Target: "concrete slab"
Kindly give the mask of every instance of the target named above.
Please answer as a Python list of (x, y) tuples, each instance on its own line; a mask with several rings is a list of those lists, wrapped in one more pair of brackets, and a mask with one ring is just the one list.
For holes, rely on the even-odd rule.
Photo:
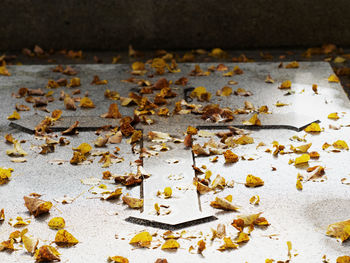
[[(257, 106), (268, 105), (273, 114), (299, 113), (320, 120), (324, 131), (317, 135), (307, 134), (305, 139), (312, 144), (311, 150), (318, 151), (321, 155), (319, 160), (310, 161), (309, 166), (320, 165), (325, 166), (327, 179), (323, 182), (305, 182), (303, 191), (297, 191), (295, 185), (297, 173), (304, 173), (305, 167), (295, 167), (287, 162), (299, 155), (293, 154), (279, 155), (277, 159), (263, 150), (273, 147), (271, 142), (275, 140), (289, 148), (289, 144), (296, 146), (304, 143), (290, 140), (291, 136), (303, 137), (306, 133), (283, 129), (264, 129), (250, 131), (255, 143), (251, 145), (243, 145), (232, 150), (240, 156), (253, 156), (254, 161), (241, 160), (233, 165), (224, 165), (222, 155), (217, 163), (210, 162), (208, 157), (195, 158), (196, 166), (206, 165), (208, 170), (236, 182), (233, 188), (228, 188), (216, 195), (223, 197), (232, 193), (234, 202), (242, 207), (240, 212), (223, 212), (212, 208), (208, 204), (216, 197), (210, 193), (200, 197), (202, 212), (216, 215), (217, 221), (186, 228), (187, 235), (193, 238), (179, 238), (181, 247), (176, 253), (163, 251), (159, 248), (134, 250), (128, 243), (133, 235), (144, 229), (155, 234), (153, 246), (161, 245), (164, 241), (161, 237), (164, 230), (132, 224), (124, 220), (131, 216), (140, 217), (140, 212), (126, 208), (119, 199), (115, 202), (101, 201), (89, 190), (92, 186), (81, 184), (80, 180), (91, 176), (101, 178), (104, 170), (120, 174), (136, 171), (135, 167), (129, 163), (139, 158), (138, 154), (132, 154), (130, 146), (123, 141), (120, 154), (126, 160), (107, 169), (101, 167), (97, 157), (91, 165), (73, 166), (66, 162), (61, 165), (52, 165), (49, 161), (57, 159), (69, 160), (72, 155), (71, 147), (75, 147), (84, 142), (92, 143), (97, 137), (91, 132), (82, 132), (77, 136), (70, 136), (71, 143), (69, 147), (57, 147), (56, 151), (45, 156), (39, 155), (33, 146), (44, 143), (30, 135), (9, 127), (6, 118), (14, 109), (14, 104), (22, 101), (11, 97), (11, 93), (23, 85), (29, 88), (45, 88), (48, 78), (58, 79), (64, 75), (52, 73), (49, 66), (9, 67), (13, 77), (0, 77), (1, 85), (0, 91), (1, 103), (0, 136), (11, 132), (15, 138), (26, 140), (22, 147), (29, 153), (27, 163), (12, 163), (5, 153), (0, 154), (1, 166), (14, 167), (14, 176), (9, 183), (0, 187), (0, 208), (5, 208), (6, 220), (0, 227), (0, 240), (5, 240), (15, 229), (7, 224), (9, 218), (30, 217), (23, 203), (23, 196), (33, 192), (43, 194), (42, 199), (53, 201), (55, 205), (50, 215), (32, 221), (28, 228), (31, 234), (40, 238), (42, 243), (48, 243), (54, 239), (55, 231), (48, 229), (47, 222), (54, 216), (63, 216), (67, 223), (67, 230), (79, 239), (80, 243), (71, 249), (60, 249), (62, 262), (104, 262), (110, 255), (120, 255), (129, 258), (130, 262), (154, 262), (158, 257), (167, 258), (169, 262), (233, 262), (264, 262), (266, 258), (287, 260), (287, 240), (293, 243), (293, 262), (320, 262), (324, 253), (333, 262), (337, 256), (348, 254), (349, 243), (340, 244), (336, 240), (325, 235), (327, 224), (348, 219), (348, 209), (350, 197), (349, 186), (341, 183), (341, 179), (348, 176), (348, 151), (334, 152), (322, 151), (323, 142), (332, 143), (340, 138), (350, 143), (346, 125), (350, 124), (349, 111), (349, 100), (339, 84), (330, 84), (327, 80), (332, 71), (328, 64), (306, 62), (298, 69), (277, 69), (278, 63), (254, 64), (238, 64), (249, 77), (243, 78), (244, 74), (230, 78), (240, 83), (232, 88), (242, 87), (253, 92), (252, 96), (245, 98), (233, 96), (220, 100), (213, 96), (222, 106), (241, 107), (247, 99)], [(137, 85), (120, 82), (129, 77), (130, 69), (124, 65), (77, 65), (82, 84), (82, 92), (88, 91), (97, 108), (72, 112), (64, 111), (64, 116), (97, 116), (106, 112), (111, 101), (104, 99), (103, 94), (106, 87), (90, 85), (93, 75), (98, 74), (100, 78), (109, 80), (108, 88), (116, 90), (125, 96)], [(167, 180), (157, 180), (160, 176), (164, 178), (173, 173), (190, 173), (189, 167), (192, 157), (189, 151), (184, 151), (181, 146), (170, 143), (171, 150), (144, 163), (150, 169), (154, 169), (155, 176), (150, 178), (150, 188), (144, 188), (146, 194), (150, 193), (145, 203), (151, 211), (153, 203), (159, 201), (154, 195), (155, 191), (169, 184)], [(257, 229), (252, 232), (250, 242), (234, 251), (218, 252), (217, 248), (222, 244), (223, 240), (210, 241), (211, 231), (219, 223), (226, 224), (227, 234), (235, 238), (236, 231), (230, 224), (237, 215), (261, 212), (271, 224), (266, 230)], [(188, 125), (213, 125), (192, 114), (167, 118), (153, 116), (157, 124), (143, 127), (145, 135), (152, 130), (167, 132), (181, 138)], [(217, 72), (208, 77), (189, 77), (189, 86), (206, 86), (212, 93), (227, 84), (228, 79), (222, 77), (222, 72)], [(33, 262), (33, 258), (22, 250), (11, 254), (0, 252), (0, 259), (5, 262)], [(265, 180), (264, 187), (249, 189), (242, 184), (249, 172)], [(188, 249), (191, 245), (195, 247), (199, 239), (206, 239), (207, 248), (202, 255), (188, 253)], [(164, 75), (168, 79), (175, 80), (182, 76), (187, 76), (194, 64), (180, 64), (181, 73)], [(288, 78), (292, 80), (294, 93), (284, 97), (285, 91), (278, 90), (278, 84)], [(159, 164), (167, 158), (180, 158), (185, 162), (173, 169)], [(52, 200), (65, 196), (78, 197), (72, 204), (64, 205)], [(123, 188), (123, 192), (140, 197), (140, 187)], [(177, 185), (192, 188), (191, 177), (186, 175)], [(265, 74), (272, 72), (276, 82), (270, 86), (264, 82)], [(49, 110), (64, 109), (63, 103), (57, 100), (48, 106)], [(259, 206), (249, 205), (249, 198), (259, 194), (261, 201)], [(330, 112), (338, 112), (341, 117), (338, 121), (326, 119)], [(119, 107), (123, 115), (132, 114), (133, 108)], [(319, 95), (314, 94), (310, 86), (315, 83), (319, 85)], [(280, 108), (273, 105), (278, 100), (288, 103), (288, 106)], [(0, 149), (4, 150), (12, 147), (1, 140)], [(183, 205), (189, 206), (195, 198), (192, 191), (189, 195), (190, 202)], [(204, 143), (208, 138), (195, 137), (197, 143)], [(344, 125), (338, 130), (330, 129), (329, 125)], [(60, 90), (71, 91), (66, 88), (58, 88), (54, 95), (57, 99)], [(32, 111), (20, 113), (22, 117), (33, 115)], [(201, 64), (202, 69), (217, 64)], [(264, 142), (267, 146), (256, 148), (259, 142)], [(103, 181), (109, 187), (115, 187), (114, 183)], [(175, 87), (176, 92), (182, 94), (182, 88)], [(114, 145), (108, 145), (106, 149), (113, 150)], [(174, 98), (168, 106), (173, 108)], [(171, 188), (176, 189), (177, 183), (173, 183)], [(145, 139), (144, 146), (148, 147), (149, 143)], [(231, 69), (236, 64), (227, 64)]]

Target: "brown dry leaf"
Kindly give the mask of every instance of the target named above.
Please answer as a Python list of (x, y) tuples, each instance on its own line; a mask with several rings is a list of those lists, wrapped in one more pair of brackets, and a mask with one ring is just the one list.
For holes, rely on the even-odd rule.
[(212, 185), (212, 189), (218, 188), (222, 188), (222, 189), (226, 186), (226, 182), (225, 178), (221, 176), (218, 174), (214, 180), (213, 179)]
[(116, 199), (120, 197), (122, 193), (122, 188), (117, 188), (114, 192), (110, 193), (106, 198), (103, 199), (105, 200), (112, 200)]
[(173, 249), (177, 249), (181, 246), (180, 245), (177, 241), (176, 239), (167, 239), (164, 244), (163, 244), (161, 248), (162, 250)]
[(133, 134), (131, 136), (126, 142), (129, 144), (133, 144), (141, 140), (143, 135), (141, 130), (134, 130)]
[(269, 73), (266, 77), (265, 82), (266, 83), (272, 83), (270, 84), (274, 83), (274, 81), (270, 75)]
[(120, 256), (113, 256), (111, 257), (112, 256), (108, 257), (108, 262), (121, 263), (129, 263), (129, 260), (127, 258)]
[[(77, 126), (78, 128), (79, 122), (80, 121), (74, 121), (76, 122), (67, 129), (60, 134), (65, 135), (74, 135), (78, 133)], [(62, 136), (60, 139), (60, 145), (61, 143), (61, 138), (63, 138)]]
[(70, 96), (66, 94), (64, 98), (64, 105), (67, 110), (76, 110), (76, 107), (74, 99), (70, 97)]
[(8, 120), (17, 120), (21, 118), (19, 113), (16, 111), (15, 110), (12, 114), (7, 117)]
[(144, 231), (137, 234), (130, 240), (129, 244), (135, 245), (141, 247), (150, 247), (152, 239), (152, 237), (149, 232)]
[(260, 178), (252, 175), (250, 174), (248, 174), (246, 178), (246, 181), (245, 186), (250, 187), (255, 187), (262, 186), (264, 185), (264, 181)]
[(8, 183), (9, 181), (13, 171), (15, 171), (11, 168), (6, 168), (0, 167), (0, 185)]
[(80, 101), (80, 102), (79, 106), (83, 108), (95, 108), (95, 106), (91, 99), (87, 97), (83, 97)]
[(30, 108), (28, 106), (21, 104), (16, 104), (15, 107), (17, 111), (30, 111)]
[(31, 214), (35, 216), (36, 217), (42, 214), (48, 213), (50, 210), (52, 206), (52, 203), (48, 201), (41, 200), (41, 199), (24, 196), (25, 205)]
[(65, 227), (65, 222), (64, 218), (60, 217), (55, 217), (53, 218), (48, 222), (48, 226), (52, 229), (57, 229), (55, 230), (62, 229)]
[(123, 132), (119, 131), (114, 135), (110, 136), (108, 142), (112, 144), (119, 144), (122, 140), (122, 133)]
[(210, 187), (209, 187), (206, 185), (197, 180), (196, 179), (194, 183), (196, 186), (197, 191), (201, 194), (204, 194), (211, 191)]
[(106, 143), (107, 143), (109, 138), (106, 136), (104, 137), (100, 136), (94, 141), (94, 145), (97, 147), (105, 147)]
[(224, 198), (216, 197), (215, 201), (213, 201), (209, 204), (213, 207), (219, 209), (227, 210), (231, 211), (235, 211), (239, 210), (239, 207), (234, 205), (233, 203)]
[(95, 75), (91, 83), (92, 84), (99, 85), (103, 85), (108, 84), (108, 80), (100, 80), (99, 76)]
[(107, 113), (101, 115), (102, 118), (111, 118), (115, 119), (122, 118), (122, 116), (120, 112), (119, 111), (118, 105), (116, 103), (112, 103), (109, 107), (109, 109)]
[(350, 220), (346, 220), (348, 221), (343, 221), (334, 223), (329, 225), (327, 228), (326, 235), (334, 237), (338, 239), (342, 242), (346, 241), (350, 236)]
[(42, 246), (38, 249), (35, 252), (34, 259), (35, 257), (36, 262), (42, 262), (53, 261), (55, 260), (60, 261), (59, 253), (56, 248), (53, 247), (48, 245), (43, 245), (45, 246)]
[(143, 207), (143, 199), (135, 198), (132, 197), (127, 195), (124, 195), (122, 198), (123, 202), (129, 206), (129, 207), (134, 209), (138, 209)]
[(238, 161), (239, 159), (238, 155), (234, 154), (231, 150), (226, 150), (223, 154), (225, 159), (225, 163), (234, 163)]
[(238, 248), (238, 245), (234, 243), (233, 242), (230, 237), (224, 237), (224, 244), (220, 246), (218, 250), (220, 251), (224, 251), (228, 249), (234, 249)]
[(192, 98), (196, 98), (200, 101), (209, 101), (211, 97), (211, 93), (207, 91), (205, 87), (199, 86), (200, 87), (196, 87), (191, 93), (190, 96)]
[(62, 229), (56, 233), (55, 240), (56, 245), (63, 247), (68, 247), (76, 245), (76, 244), (80, 242), (71, 234), (67, 231)]

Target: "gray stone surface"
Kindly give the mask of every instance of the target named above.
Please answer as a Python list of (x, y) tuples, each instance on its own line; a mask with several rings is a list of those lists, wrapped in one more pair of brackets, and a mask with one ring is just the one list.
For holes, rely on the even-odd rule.
[(34, 4), (27, 0), (19, 0), (15, 2), (8, 0), (3, 0), (0, 12), (0, 21), (2, 26), (0, 32), (1, 37), (0, 50), (18, 50), (24, 47), (33, 47), (36, 43), (46, 49), (52, 48), (56, 49), (115, 50), (121, 49), (125, 50), (130, 43), (140, 49), (159, 49), (210, 48), (214, 47), (231, 48), (245, 48), (319, 45), (332, 42), (341, 45), (350, 45), (349, 15), (350, 5), (346, 0), (335, 1), (330, 0), (314, 1), (291, 0), (283, 1), (269, 0), (229, 1), (225, 0), (215, 1), (208, 0), (200, 1), (166, 1), (141, 0), (133, 1), (119, 0), (97, 1), (88, 0), (38, 1)]
[[(41, 244), (52, 242), (56, 232), (47, 228), (47, 223), (53, 216), (63, 216), (67, 224), (66, 229), (79, 239), (80, 243), (73, 248), (59, 249), (63, 262), (104, 262), (108, 256), (117, 255), (128, 257), (131, 262), (153, 262), (160, 257), (167, 258), (169, 262), (252, 262), (264, 262), (266, 258), (287, 260), (287, 240), (293, 243), (293, 254), (297, 253), (292, 262), (320, 262), (324, 253), (333, 263), (337, 256), (344, 255), (349, 252), (349, 242), (342, 244), (324, 234), (327, 225), (334, 222), (349, 219), (348, 208), (350, 204), (349, 185), (341, 184), (340, 180), (349, 175), (348, 162), (350, 154), (347, 150), (336, 153), (321, 150), (324, 142), (332, 143), (341, 138), (349, 144), (348, 126), (334, 131), (328, 125), (350, 125), (349, 100), (339, 84), (326, 82), (332, 71), (328, 63), (320, 62), (300, 63), (300, 69), (277, 69), (278, 63), (260, 63), (238, 64), (246, 74), (232, 77), (240, 83), (232, 88), (244, 87), (253, 92), (252, 97), (240, 98), (233, 95), (218, 102), (230, 107), (241, 107), (245, 99), (259, 106), (267, 104), (273, 114), (294, 113), (305, 114), (320, 120), (324, 131), (317, 135), (289, 130), (255, 130), (250, 132), (256, 143), (237, 147), (232, 150), (240, 156), (253, 157), (254, 161), (242, 160), (232, 165), (225, 165), (222, 155), (217, 163), (212, 163), (206, 158), (195, 158), (197, 166), (206, 165), (214, 177), (218, 174), (235, 181), (235, 186), (217, 194), (220, 198), (232, 193), (234, 203), (242, 207), (240, 212), (224, 212), (208, 206), (215, 196), (210, 193), (200, 197), (203, 213), (215, 214), (219, 221), (186, 228), (187, 235), (197, 238), (179, 238), (181, 248), (176, 252), (167, 252), (157, 249), (133, 249), (128, 243), (132, 236), (143, 229), (156, 234), (153, 245), (163, 244), (162, 230), (128, 223), (123, 220), (130, 216), (140, 216), (140, 212), (127, 209), (120, 200), (114, 202), (102, 201), (89, 191), (91, 186), (81, 184), (80, 180), (91, 176), (99, 178), (104, 170), (96, 157), (92, 164), (73, 166), (66, 162), (61, 165), (53, 165), (48, 162), (54, 159), (69, 160), (72, 155), (72, 148), (83, 142), (93, 143), (97, 136), (92, 132), (82, 132), (77, 136), (70, 136), (71, 146), (57, 147), (56, 151), (45, 156), (39, 155), (32, 146), (43, 144), (32, 136), (9, 127), (6, 118), (14, 109), (14, 104), (23, 101), (10, 97), (22, 85), (30, 88), (44, 88), (48, 78), (58, 79), (62, 75), (49, 71), (52, 66), (23, 66), (9, 67), (13, 77), (0, 77), (0, 95), (1, 101), (0, 136), (11, 133), (18, 139), (28, 140), (22, 146), (29, 154), (25, 164), (12, 163), (4, 151), (12, 146), (0, 140), (0, 166), (14, 167), (13, 177), (9, 183), (0, 187), (0, 208), (5, 208), (6, 220), (0, 227), (0, 241), (5, 240), (15, 229), (7, 224), (9, 219), (18, 217), (31, 218), (23, 204), (22, 196), (34, 192), (43, 194), (42, 199), (52, 201), (55, 206), (49, 215), (33, 220), (28, 227), (29, 233), (41, 239)], [(109, 80), (108, 87), (126, 96), (136, 85), (119, 82), (129, 76), (130, 70), (127, 65), (78, 65), (79, 75), (82, 81), (82, 92), (88, 91), (97, 108), (89, 110), (79, 109), (75, 112), (64, 111), (64, 116), (97, 116), (105, 112), (111, 102), (102, 97), (106, 86), (90, 85), (93, 73)], [(312, 144), (311, 150), (320, 152), (320, 160), (311, 160), (308, 166), (325, 165), (327, 179), (323, 182), (306, 182), (302, 192), (295, 190), (296, 174), (305, 172), (305, 167), (296, 167), (288, 164), (289, 159), (297, 158), (297, 154), (280, 155), (276, 158), (265, 152), (265, 148), (272, 148), (272, 142), (276, 140), (288, 148), (290, 144), (296, 146), (304, 143), (289, 140), (294, 135), (303, 137)], [(215, 250), (222, 244), (222, 240), (210, 241), (211, 231), (219, 223), (226, 224), (227, 234), (235, 238), (236, 232), (230, 224), (239, 214), (262, 212), (271, 224), (266, 230), (257, 229), (252, 232), (250, 241), (235, 251), (220, 252)], [(180, 138), (188, 125), (211, 124), (200, 120), (198, 116), (189, 115), (166, 119), (154, 117), (157, 121), (156, 125), (144, 127), (145, 135), (150, 130), (168, 132)], [(213, 92), (227, 83), (228, 79), (221, 76), (223, 72), (216, 72), (207, 77), (190, 77), (189, 86), (203, 85)], [(131, 153), (130, 146), (123, 141), (120, 155), (125, 158), (125, 162), (112, 165), (108, 170), (115, 173), (135, 172), (135, 167), (129, 164), (140, 156)], [(183, 154), (181, 147), (169, 143), (171, 150), (146, 164), (157, 171), (158, 162), (170, 157), (190, 159), (189, 153)], [(11, 254), (0, 252), (0, 262), (34, 262), (30, 255), (21, 250)], [(250, 173), (262, 178), (266, 183), (263, 187), (251, 189), (244, 186), (245, 176)], [(190, 245), (196, 246), (199, 239), (207, 239), (207, 248), (202, 255), (188, 253)], [(294, 95), (288, 96), (276, 87), (286, 78), (292, 79)], [(164, 174), (158, 172), (154, 178), (160, 178), (174, 173), (179, 174), (190, 171), (186, 167), (176, 166), (176, 168), (166, 168)], [(166, 74), (166, 78), (174, 80), (188, 74), (194, 64), (181, 64), (182, 73)], [(57, 203), (53, 200), (64, 196), (79, 197), (71, 204), (65, 205)], [(123, 188), (123, 192), (138, 197), (141, 191), (138, 186), (133, 188)], [(261, 201), (259, 206), (249, 205), (249, 198), (259, 194)], [(271, 85), (264, 83), (266, 72), (272, 73), (276, 83)], [(47, 109), (64, 109), (62, 101), (56, 100)], [(326, 118), (330, 112), (338, 112), (341, 117), (337, 122)], [(312, 94), (311, 83), (319, 84), (319, 95)], [(278, 108), (273, 105), (278, 100), (289, 103), (286, 107)], [(133, 108), (119, 107), (123, 114), (131, 114)], [(178, 185), (193, 187), (188, 177)], [(58, 88), (54, 95), (57, 99), (60, 89), (70, 92), (69, 88)], [(156, 182), (162, 188), (169, 183), (165, 180)], [(204, 143), (207, 139), (195, 137), (197, 143)], [(102, 181), (109, 187), (114, 188), (114, 182)], [(33, 115), (32, 111), (21, 113), (23, 117)], [(150, 206), (159, 199), (155, 198), (146, 202)], [(265, 143), (265, 147), (255, 148), (261, 141)], [(201, 64), (204, 69), (215, 63)], [(180, 95), (182, 88), (173, 87)], [(113, 144), (104, 149), (113, 150)], [(157, 188), (152, 188), (150, 198)], [(181, 196), (180, 191), (173, 191), (177, 195)], [(169, 108), (173, 106), (175, 100), (171, 101)], [(271, 171), (271, 166), (276, 167), (276, 171)], [(236, 64), (226, 64), (231, 68)]]

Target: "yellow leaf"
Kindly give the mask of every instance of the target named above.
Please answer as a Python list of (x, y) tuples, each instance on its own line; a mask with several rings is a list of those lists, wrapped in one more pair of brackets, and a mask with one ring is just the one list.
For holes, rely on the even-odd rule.
[(350, 220), (346, 220), (348, 221), (343, 221), (335, 223), (329, 225), (327, 229), (326, 235), (334, 237), (340, 240), (343, 242), (349, 238), (350, 236)]
[(301, 182), (301, 179), (297, 179), (296, 186), (296, 187), (298, 190), (302, 190), (303, 188), (303, 186)]
[(308, 143), (310, 144), (307, 144), (296, 147), (291, 146), (291, 150), (292, 150), (296, 153), (306, 153), (310, 147), (311, 147), (312, 143)]
[(112, 257), (108, 257), (108, 262), (123, 263), (129, 263), (129, 260), (127, 258), (119, 256), (114, 256)]
[(292, 84), (293, 83), (289, 80), (287, 80), (283, 82), (282, 83), (280, 87), (279, 85), (279, 89), (290, 89)]
[(229, 249), (234, 249), (238, 248), (238, 245), (232, 242), (231, 238), (229, 237), (224, 237), (224, 244), (220, 246), (218, 250), (221, 251), (223, 251)]
[(243, 121), (243, 124), (246, 125), (254, 125), (261, 126), (261, 121), (259, 119), (257, 114), (255, 114), (247, 121)]
[(328, 78), (328, 82), (330, 82), (339, 83), (340, 81), (338, 77), (334, 74), (330, 75)]
[(260, 199), (259, 195), (255, 195), (251, 197), (250, 200), (250, 204), (257, 205), (259, 205), (260, 201)]
[(262, 186), (264, 185), (264, 181), (260, 178), (252, 175), (250, 174), (248, 174), (246, 178), (246, 181), (245, 186), (250, 187), (255, 187)]
[(254, 139), (252, 137), (245, 135), (244, 135), (239, 138), (234, 140), (234, 143), (242, 145), (250, 144), (254, 143)]
[(349, 150), (349, 148), (347, 144), (344, 140), (337, 140), (337, 141), (333, 143), (333, 147), (337, 149), (342, 149)]
[(87, 97), (83, 97), (80, 101), (80, 102), (79, 106), (83, 108), (95, 108), (95, 106), (91, 99)]
[(56, 245), (64, 247), (67, 247), (76, 245), (76, 244), (80, 242), (71, 234), (67, 231), (62, 229), (56, 233), (55, 240)]
[(318, 123), (313, 123), (311, 124), (304, 129), (305, 132), (321, 132), (321, 129)]
[(7, 117), (8, 120), (17, 120), (21, 118), (19, 113), (16, 111), (15, 110), (12, 114)]
[(149, 232), (144, 231), (137, 234), (130, 240), (129, 244), (136, 245), (142, 247), (149, 247), (151, 245), (152, 237)]
[(225, 162), (228, 163), (233, 163), (237, 162), (239, 158), (238, 155), (234, 154), (231, 150), (228, 150), (223, 153), (224, 154)]
[(291, 255), (292, 245), (291, 241), (287, 241), (288, 255), (289, 259), (291, 259)]
[(0, 75), (9, 76), (11, 76), (11, 74), (6, 67), (6, 63), (3, 59), (2, 64), (2, 66), (0, 66)]
[(13, 171), (13, 169), (11, 168), (6, 168), (0, 167), (0, 185), (7, 183), (10, 179), (11, 175)]
[(36, 250), (37, 244), (38, 246), (39, 241), (38, 239), (34, 239), (30, 238), (25, 235), (21, 235), (23, 236), (21, 238), (25, 248), (28, 252), (32, 254)]
[(227, 86), (224, 86), (222, 89), (217, 91), (216, 95), (221, 96), (228, 96), (232, 94), (232, 88)]
[(77, 148), (73, 148), (74, 151), (77, 151), (84, 155), (91, 151), (92, 147), (87, 143), (84, 143), (80, 144)]
[(28, 153), (23, 150), (21, 145), (19, 141), (15, 140), (13, 144), (13, 149), (10, 149), (6, 150), (6, 154), (10, 156), (20, 157), (21, 156), (26, 156), (27, 154)]
[(293, 61), (291, 62), (288, 64), (287, 64), (285, 68), (299, 68), (299, 63), (297, 61)]
[(278, 101), (275, 103), (276, 108), (277, 107), (279, 107), (288, 106), (289, 104)]
[(0, 222), (4, 221), (5, 219), (5, 214), (4, 209), (1, 209), (0, 212)]
[(145, 64), (142, 62), (134, 62), (132, 65), (132, 70), (135, 71), (145, 70)]
[(161, 248), (162, 250), (169, 249), (177, 249), (181, 246), (180, 245), (177, 241), (178, 240), (172, 239), (167, 239), (164, 244), (163, 244)]
[(243, 232), (240, 232), (238, 236), (235, 240), (235, 242), (239, 244), (240, 243), (244, 243), (249, 241), (250, 240), (249, 235)]
[(308, 154), (302, 154), (301, 156), (296, 158), (294, 162), (295, 165), (304, 164), (302, 163), (307, 163), (310, 159), (310, 155)]
[(38, 262), (42, 262), (53, 261), (55, 260), (60, 261), (59, 253), (56, 248), (53, 247), (48, 245), (45, 245), (36, 250), (34, 257), (37, 263)]
[(164, 190), (164, 195), (166, 198), (170, 198), (172, 195), (172, 191), (171, 187), (165, 187)]
[(336, 263), (350, 263), (350, 256), (340, 256), (339, 258), (338, 256)]
[(61, 229), (65, 227), (65, 220), (61, 217), (55, 217), (53, 218), (48, 222), (48, 226), (52, 229)]
[(192, 91), (190, 95), (191, 98), (196, 98), (200, 101), (209, 101), (211, 97), (211, 93), (207, 91), (205, 87), (199, 86)]
[(339, 118), (338, 113), (336, 112), (334, 113), (330, 113), (328, 116), (329, 119), (338, 120)]
[(68, 83), (68, 87), (77, 87), (81, 86), (80, 78), (76, 77), (75, 77), (71, 79), (69, 85)]
[(274, 83), (274, 81), (270, 75), (271, 74), (268, 74), (265, 80), (265, 83), (272, 83), (270, 84)]

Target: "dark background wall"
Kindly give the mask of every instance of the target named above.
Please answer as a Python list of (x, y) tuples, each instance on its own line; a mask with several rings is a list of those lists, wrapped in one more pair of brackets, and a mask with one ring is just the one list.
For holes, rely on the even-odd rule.
[(206, 0), (104, 0), (2, 0), (0, 6), (0, 50), (19, 50), (25, 47), (33, 47), (36, 43), (45, 49), (53, 48), (57, 49), (112, 50), (124, 50), (131, 44), (138, 49), (179, 49), (219, 47), (227, 49), (247, 48), (300, 47), (316, 46), (326, 43), (333, 43), (343, 46), (350, 46), (350, 0), (218, 0), (214, 1)]

